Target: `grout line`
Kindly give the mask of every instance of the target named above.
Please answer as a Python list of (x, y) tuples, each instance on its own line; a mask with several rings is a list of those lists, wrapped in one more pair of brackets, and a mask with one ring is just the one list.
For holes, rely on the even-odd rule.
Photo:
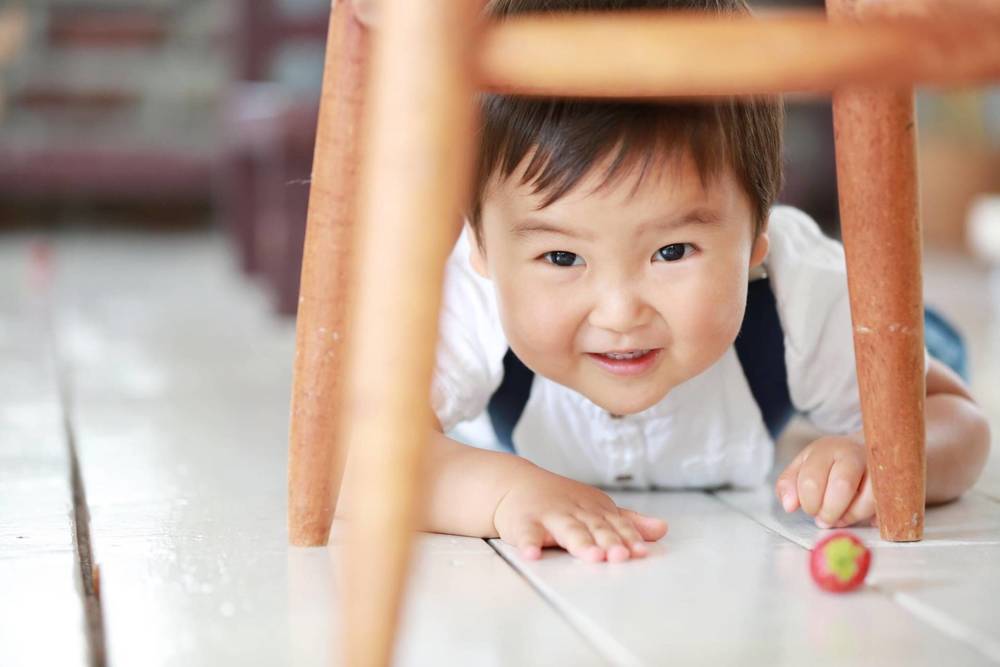
[(599, 626), (593, 623), (589, 618), (572, 607), (563, 603), (545, 589), (542, 583), (515, 560), (509, 557), (498, 545), (499, 539), (485, 539), (486, 543), (538, 594), (547, 605), (551, 608), (588, 644), (610, 665), (641, 665), (642, 663), (637, 657)]
[(976, 488), (972, 488), (971, 492), (980, 496), (986, 499), (995, 503), (1000, 503), (1000, 495), (995, 495), (991, 492)]
[(106, 637), (99, 590), (99, 573), (93, 558), (89, 511), (84, 484), (80, 468), (75, 434), (71, 419), (71, 392), (66, 369), (60, 358), (53, 313), (51, 245), (43, 244), (36, 248), (32, 258), (36, 292), (41, 312), (46, 341), (49, 349), (49, 362), (54, 376), (60, 407), (70, 469), (69, 473), (73, 504), (73, 535), (76, 548), (75, 554), (82, 593), (83, 612), (88, 651), (88, 660), (90, 667), (107, 667)]
[(799, 546), (807, 551), (811, 551), (811, 547), (808, 542), (802, 541), (793, 535), (788, 534), (779, 528), (764, 522), (752, 513), (745, 510), (741, 507), (729, 501), (718, 495), (716, 491), (705, 491), (706, 494), (730, 509), (750, 519), (770, 532), (787, 541)]
[(90, 518), (85, 491), (78, 460), (74, 433), (67, 412), (64, 416), (64, 424), (70, 456), (71, 481), (73, 497), (74, 535), (77, 550), (76, 554), (83, 591), (83, 602), (89, 653), (89, 660), (91, 667), (107, 667), (107, 662), (105, 632), (103, 614), (99, 594), (99, 575), (94, 561), (90, 531)]
[(1000, 642), (950, 617), (940, 610), (908, 594), (882, 590), (876, 583), (872, 588), (884, 594), (926, 624), (953, 639), (972, 647), (994, 663), (1000, 664)]
[[(926, 541), (915, 543), (911, 542), (878, 542), (878, 549), (912, 549), (916, 543), (931, 547), (993, 546), (1000, 545), (1000, 540), (960, 540), (934, 539), (930, 541)], [(752, 513), (745, 511), (740, 507), (721, 497), (716, 496), (719, 501), (751, 519), (771, 531), (808, 550), (812, 547), (804, 538), (800, 539), (792, 533), (785, 534), (779, 521), (767, 522)]]
[[(894, 603), (928, 626), (948, 637), (966, 645), (977, 651), (993, 662), (1000, 664), (1000, 643), (929, 605), (908, 594), (885, 589), (876, 582), (865, 582), (863, 586), (885, 596), (890, 602)], [(756, 515), (717, 495), (713, 490), (708, 493), (720, 502), (772, 532), (808, 551), (810, 546), (762, 521)], [(964, 544), (955, 540), (955, 544)], [(967, 544), (984, 544), (971, 542)]]

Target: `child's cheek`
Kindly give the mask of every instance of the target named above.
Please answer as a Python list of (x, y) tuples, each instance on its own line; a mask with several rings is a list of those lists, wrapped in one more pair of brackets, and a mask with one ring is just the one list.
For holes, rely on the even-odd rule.
[(506, 335), (511, 343), (524, 356), (532, 354), (539, 355), (550, 355), (564, 346), (567, 333), (565, 304), (561, 304), (557, 293), (550, 290), (534, 289), (536, 290), (521, 289), (515, 282), (504, 284), (499, 293), (500, 307)]
[(707, 281), (696, 291), (688, 295), (687, 308), (682, 311), (683, 325), (683, 336), (689, 343), (696, 344), (699, 350), (706, 354), (716, 355), (721, 353), (731, 345), (739, 331), (742, 322), (743, 298), (738, 288), (726, 281)]

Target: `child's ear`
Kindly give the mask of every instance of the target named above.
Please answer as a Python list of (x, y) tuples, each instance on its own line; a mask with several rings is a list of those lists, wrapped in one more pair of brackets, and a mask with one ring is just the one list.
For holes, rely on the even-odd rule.
[(470, 263), (475, 272), (484, 278), (489, 279), (487, 262), (485, 252), (482, 246), (482, 241), (476, 231), (470, 228), (468, 231), (470, 239)]
[(751, 255), (749, 268), (753, 269), (760, 265), (767, 256), (769, 248), (769, 239), (766, 231), (761, 231), (754, 242)]

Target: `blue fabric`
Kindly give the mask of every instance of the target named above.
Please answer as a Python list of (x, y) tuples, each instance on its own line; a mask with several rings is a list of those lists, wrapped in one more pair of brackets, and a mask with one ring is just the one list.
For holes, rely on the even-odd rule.
[(965, 382), (969, 380), (966, 348), (962, 337), (956, 329), (938, 313), (930, 308), (925, 308), (925, 343), (929, 354), (944, 363), (962, 377)]
[(524, 365), (509, 347), (503, 360), (504, 374), (501, 385), (491, 398), (487, 410), (499, 443), (508, 450), (514, 452), (512, 432), (520, 418), (530, 394), (534, 373)]
[(772, 438), (777, 438), (795, 413), (790, 396), (784, 352), (784, 336), (769, 279), (751, 281), (748, 288), (747, 304), (741, 329), (734, 343), (735, 348), (752, 393), (761, 411), (764, 422)]

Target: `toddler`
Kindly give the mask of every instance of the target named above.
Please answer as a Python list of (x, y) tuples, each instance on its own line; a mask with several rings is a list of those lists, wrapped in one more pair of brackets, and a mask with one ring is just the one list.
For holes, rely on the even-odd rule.
[[(485, 95), (475, 187), (464, 230), (448, 261), (432, 405), (435, 417), (428, 461), (429, 503), (423, 530), (502, 539), (537, 559), (543, 547), (558, 546), (587, 561), (619, 561), (647, 554), (646, 544), (667, 534), (666, 522), (620, 507), (599, 487), (625, 489), (711, 488), (762, 484), (773, 466), (774, 440), (793, 413), (803, 414), (826, 435), (807, 445), (777, 479), (775, 490), (785, 511), (806, 511), (823, 528), (872, 521), (875, 509), (866, 465), (843, 252), (806, 214), (774, 203), (781, 182), (782, 103), (772, 97), (685, 104), (540, 99)], [(988, 425), (959, 375), (932, 355), (927, 362), (927, 502), (955, 499), (974, 483), (990, 448)], [(486, 10), (495, 18), (537, 11), (680, 9), (744, 15), (743, 0), (494, 0)], [(468, 446), (450, 437), (469, 423), (487, 424), (503, 452)]]

